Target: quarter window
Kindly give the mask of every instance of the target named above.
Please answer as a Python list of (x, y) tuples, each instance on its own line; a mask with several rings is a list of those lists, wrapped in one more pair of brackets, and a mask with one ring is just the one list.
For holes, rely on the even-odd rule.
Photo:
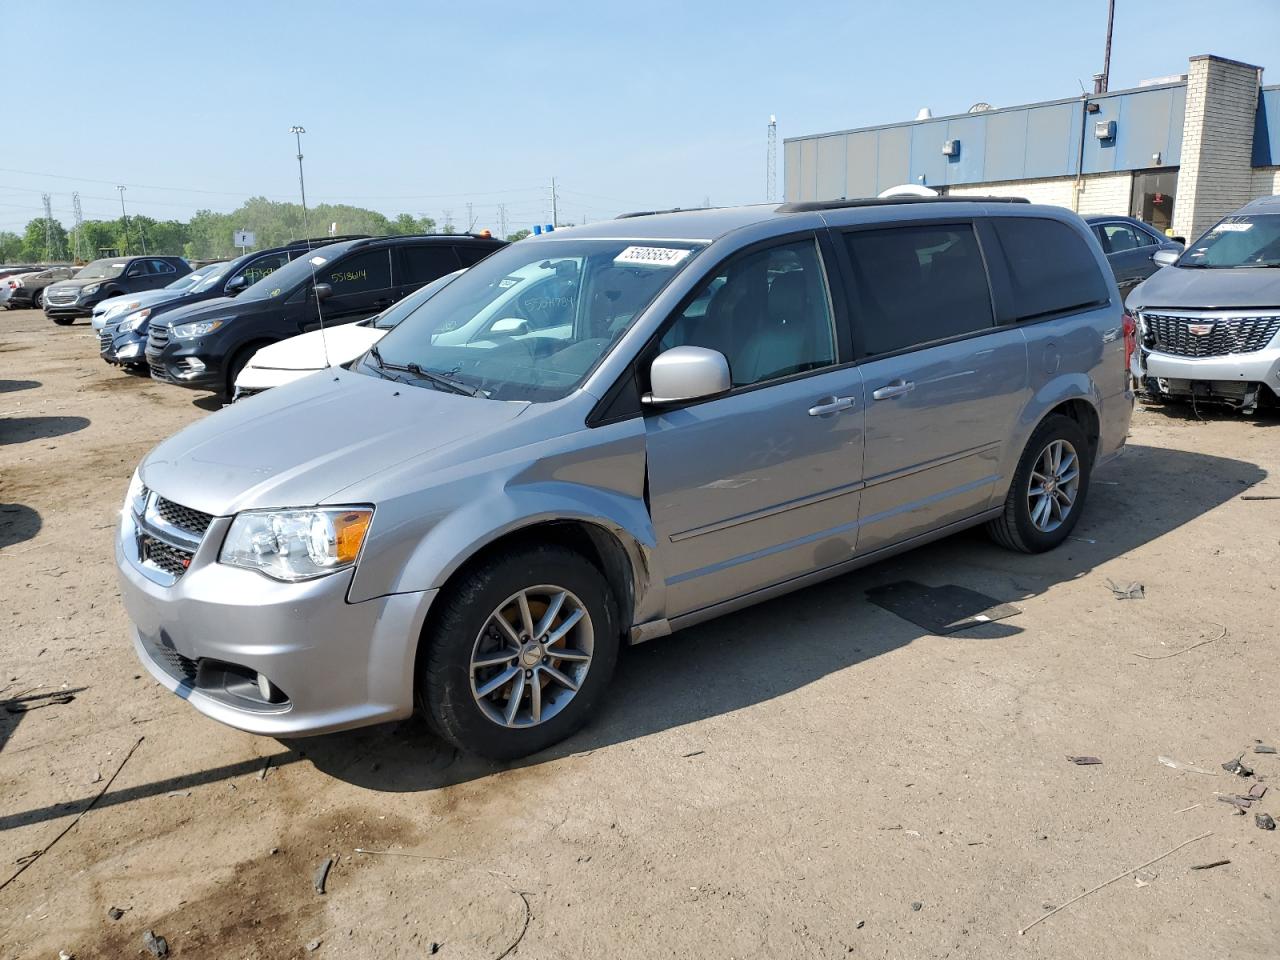
[(982, 254), (971, 224), (928, 225), (850, 232), (844, 238), (853, 270), (853, 314), (860, 357), (877, 356), (987, 329), (994, 325), (991, 297)]
[(1090, 249), (1079, 234), (1064, 223), (1055, 220), (1020, 217), (992, 219), (992, 224), (1000, 243), (1000, 254), (1008, 270), (1012, 287), (1016, 320), (1026, 320), (1088, 307), (1107, 302), (1109, 298), (1108, 287)]
[(452, 247), (440, 244), (433, 245), (418, 244), (401, 247), (405, 274), (401, 281), (407, 283), (422, 284), (433, 280), (458, 269), (460, 265)]
[(673, 323), (661, 340), (662, 350), (686, 344), (717, 350), (728, 359), (733, 386), (744, 386), (830, 365), (835, 360), (835, 342), (828, 294), (817, 247), (811, 239), (751, 253), (731, 259), (707, 278), (685, 311)]
[(149, 268), (149, 272), (153, 275), (165, 275), (177, 273), (175, 269), (171, 264), (161, 260), (149, 260), (147, 263)]

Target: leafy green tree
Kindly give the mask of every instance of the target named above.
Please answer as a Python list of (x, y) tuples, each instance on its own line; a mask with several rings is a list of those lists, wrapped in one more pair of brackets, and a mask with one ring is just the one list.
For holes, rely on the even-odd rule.
[(15, 233), (8, 231), (0, 231), (0, 264), (9, 263), (15, 261), (19, 258), (22, 245), (22, 237)]
[(63, 259), (66, 255), (67, 243), (67, 235), (61, 224), (55, 220), (50, 221), (52, 228), (47, 238), (45, 217), (30, 220), (24, 232), (19, 256), (23, 261), (38, 262)]
[(506, 240), (510, 242), (515, 242), (523, 239), (531, 235), (531, 231), (527, 229), (521, 229), (507, 236)]

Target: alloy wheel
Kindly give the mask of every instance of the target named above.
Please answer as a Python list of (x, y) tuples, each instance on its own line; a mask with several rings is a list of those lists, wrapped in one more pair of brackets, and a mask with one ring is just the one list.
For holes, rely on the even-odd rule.
[(1080, 465), (1078, 454), (1071, 443), (1062, 438), (1050, 442), (1037, 458), (1030, 474), (1027, 497), (1029, 514), (1033, 526), (1042, 533), (1051, 533), (1060, 527), (1072, 510), (1079, 491)]

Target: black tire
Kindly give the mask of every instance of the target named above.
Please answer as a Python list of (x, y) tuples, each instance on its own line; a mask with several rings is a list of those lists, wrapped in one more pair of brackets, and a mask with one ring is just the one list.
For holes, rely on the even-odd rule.
[[(462, 750), (496, 760), (509, 760), (537, 753), (577, 731), (595, 711), (614, 671), (619, 648), (619, 631), (616, 607), (606, 579), (598, 568), (579, 554), (558, 545), (543, 545), (497, 554), (463, 575), (449, 589), (451, 595), (441, 596), (424, 633), (418, 658), (417, 695), (424, 713), (435, 732)], [(592, 659), (575, 695), (556, 714), (538, 725), (516, 728), (502, 726), (483, 711), (472, 694), (471, 659), (476, 642), (495, 610), (516, 593), (545, 583), (571, 592), (580, 600), (590, 618), (593, 640)]]
[(227, 368), (227, 375), (223, 387), (221, 398), (225, 404), (232, 402), (235, 390), (235, 383), (238, 376), (256, 352), (263, 347), (268, 345), (268, 342), (256, 342), (241, 348), (234, 354)]
[(42, 309), (44, 300), (43, 293), (43, 289), (36, 291), (33, 296), (31, 306), (34, 309)]
[(53, 316), (51, 318), (56, 325), (63, 326), (69, 326), (75, 323), (75, 317), (71, 316)]
[[(1088, 440), (1079, 424), (1068, 416), (1056, 414), (1045, 419), (1032, 434), (1020, 459), (1007, 495), (1002, 515), (988, 523), (988, 532), (994, 541), (1007, 549), (1027, 553), (1045, 552), (1058, 546), (1070, 535), (1083, 509), (1088, 493), (1092, 461)], [(1032, 521), (1029, 499), (1032, 471), (1044, 450), (1056, 440), (1065, 440), (1074, 448), (1079, 459), (1079, 478), (1077, 492), (1069, 510), (1057, 528), (1048, 532), (1038, 529)]]

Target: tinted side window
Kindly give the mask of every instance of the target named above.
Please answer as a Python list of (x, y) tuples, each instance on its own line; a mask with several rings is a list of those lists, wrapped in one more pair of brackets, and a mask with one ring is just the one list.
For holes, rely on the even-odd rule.
[(462, 267), (469, 267), (489, 255), (495, 248), (490, 246), (472, 245), (460, 245), (455, 248)]
[(384, 248), (359, 252), (317, 270), (316, 282), (331, 284), (334, 296), (345, 296), (390, 287), (389, 250)]
[(1000, 253), (1008, 269), (1013, 292), (1015, 315), (1019, 321), (1107, 302), (1109, 298), (1108, 287), (1085, 240), (1065, 224), (1054, 220), (1026, 218), (994, 218), (992, 224), (1000, 242)]
[(718, 350), (728, 359), (733, 386), (744, 386), (827, 366), (835, 361), (835, 342), (828, 295), (816, 243), (807, 239), (736, 257), (726, 262), (705, 280), (698, 294), (661, 338), (662, 350), (684, 344)]
[(441, 244), (420, 244), (400, 247), (404, 273), (401, 282), (420, 284), (428, 282), (458, 269), (460, 265), (452, 247)]
[(1101, 229), (1105, 238), (1104, 249), (1110, 253), (1118, 253), (1136, 249), (1142, 244), (1139, 238), (1142, 235), (1127, 224), (1104, 224)]
[(844, 236), (853, 272), (853, 314), (860, 356), (875, 356), (992, 327), (994, 322), (990, 292), (981, 250), (971, 224), (929, 225), (851, 232)]
[(148, 260), (149, 272), (155, 275), (168, 275), (177, 273), (175, 267), (165, 261), (159, 260)]
[(281, 252), (262, 257), (252, 261), (235, 276), (238, 277), (243, 276), (250, 286), (289, 262), (290, 258), (289, 253)]

